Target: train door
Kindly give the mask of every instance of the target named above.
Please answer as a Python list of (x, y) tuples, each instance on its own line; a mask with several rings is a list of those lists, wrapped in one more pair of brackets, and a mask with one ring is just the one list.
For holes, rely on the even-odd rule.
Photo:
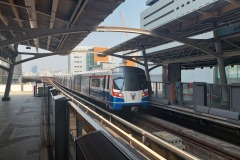
[(102, 86), (101, 97), (104, 101), (106, 98), (106, 77), (105, 75), (102, 81)]

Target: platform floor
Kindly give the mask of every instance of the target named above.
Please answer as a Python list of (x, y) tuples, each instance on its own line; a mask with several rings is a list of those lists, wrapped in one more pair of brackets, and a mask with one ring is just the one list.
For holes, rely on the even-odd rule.
[[(40, 136), (41, 107), (42, 103), (42, 97), (34, 97), (32, 92), (10, 92), (11, 101), (0, 101), (0, 160), (39, 160)], [(3, 97), (3, 93), (0, 93), (1, 98)]]

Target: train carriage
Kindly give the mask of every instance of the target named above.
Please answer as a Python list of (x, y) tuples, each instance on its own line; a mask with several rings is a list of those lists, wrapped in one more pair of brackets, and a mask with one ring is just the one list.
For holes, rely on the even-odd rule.
[[(121, 66), (119, 67), (103, 71), (92, 71), (80, 74), (74, 75), (70, 77), (68, 76), (64, 77), (55, 77), (56, 80), (58, 78), (58, 82), (62, 82), (59, 78), (63, 80), (63, 85), (69, 88), (86, 96), (94, 99), (104, 104), (111, 110), (127, 110), (136, 111), (139, 109), (146, 109), (149, 104), (149, 100), (146, 77), (144, 70), (136, 67)], [(67, 84), (66, 79), (68, 82)]]

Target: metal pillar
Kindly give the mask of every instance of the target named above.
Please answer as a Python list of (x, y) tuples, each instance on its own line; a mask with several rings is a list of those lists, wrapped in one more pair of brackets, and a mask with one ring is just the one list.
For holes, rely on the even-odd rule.
[(152, 92), (151, 81), (151, 80), (149, 72), (147, 60), (146, 53), (145, 49), (141, 52), (143, 52), (144, 60), (144, 65), (145, 69), (146, 77), (148, 84), (148, 90), (150, 94), (149, 94), (150, 96)]
[(215, 30), (213, 31), (214, 37), (217, 41), (215, 43), (216, 53), (220, 55), (221, 56), (217, 57), (218, 66), (219, 70), (220, 78), (221, 85), (223, 85), (222, 88), (222, 99), (224, 102), (225, 103), (229, 103), (229, 95), (227, 86), (224, 86), (224, 84), (227, 84), (227, 80), (225, 67), (224, 60), (222, 56), (222, 50), (221, 41), (219, 39), (218, 30)]
[(216, 53), (220, 55), (217, 59), (219, 71), (221, 84), (227, 84), (227, 80), (226, 75), (225, 66), (223, 57), (221, 56), (222, 54), (222, 50), (221, 41), (217, 38), (219, 38), (218, 31), (219, 30), (215, 30), (213, 31), (214, 37), (217, 41), (215, 43)]
[(14, 69), (14, 64), (16, 60), (17, 55), (16, 57), (15, 55), (12, 59), (13, 64), (10, 64), (10, 66), (8, 76), (7, 82), (5, 90), (4, 97), (3, 96), (2, 101), (9, 101), (10, 99), (9, 94), (11, 87), (12, 80)]
[(164, 83), (167, 82), (172, 82), (181, 81), (181, 65), (175, 64), (168, 64), (166, 65), (162, 65), (162, 80)]

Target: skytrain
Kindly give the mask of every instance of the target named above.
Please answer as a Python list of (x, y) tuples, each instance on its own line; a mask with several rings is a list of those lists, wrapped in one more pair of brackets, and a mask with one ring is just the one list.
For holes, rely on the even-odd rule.
[(80, 93), (86, 97), (91, 98), (105, 105), (108, 109), (113, 110), (124, 110), (137, 111), (140, 109), (147, 109), (149, 105), (149, 97), (146, 77), (145, 72), (143, 69), (135, 67), (121, 66), (116, 68), (100, 71), (91, 71), (84, 73), (73, 75), (59, 76), (55, 76), (54, 80), (60, 84), (76, 92)]

